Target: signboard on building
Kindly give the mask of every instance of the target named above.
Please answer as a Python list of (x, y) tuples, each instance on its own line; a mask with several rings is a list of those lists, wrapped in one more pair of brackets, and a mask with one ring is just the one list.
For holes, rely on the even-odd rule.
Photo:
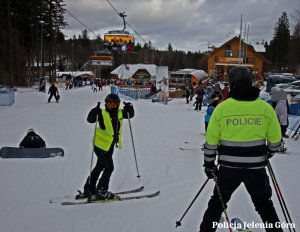
[(243, 63), (243, 58), (233, 57), (219, 57), (219, 62), (224, 63), (238, 63), (236, 64), (240, 63)]
[(112, 66), (113, 64), (112, 60), (91, 60), (91, 65), (95, 65), (106, 66)]

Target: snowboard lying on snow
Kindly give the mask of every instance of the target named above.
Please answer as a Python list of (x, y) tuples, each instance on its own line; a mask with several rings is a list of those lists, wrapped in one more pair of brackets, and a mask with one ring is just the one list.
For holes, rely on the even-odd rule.
[(0, 157), (3, 158), (46, 158), (58, 156), (64, 156), (64, 150), (61, 148), (28, 148), (10, 147), (2, 147), (0, 151)]

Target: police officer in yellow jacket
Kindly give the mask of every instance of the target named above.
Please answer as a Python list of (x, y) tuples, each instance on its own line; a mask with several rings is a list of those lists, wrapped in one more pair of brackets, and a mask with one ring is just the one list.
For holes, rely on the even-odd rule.
[[(213, 113), (206, 132), (206, 142), (204, 148), (204, 162), (205, 172), (208, 178), (213, 178), (216, 174), (222, 198), (225, 205), (230, 199), (232, 194), (238, 187), (243, 182), (259, 215), (264, 223), (272, 223), (274, 227), (265, 231), (282, 231), (282, 228), (275, 228), (275, 223), (280, 221), (271, 200), (272, 192), (265, 166), (270, 155), (270, 154), (279, 150), (281, 142), (281, 131), (276, 114), (272, 107), (267, 103), (259, 98), (259, 89), (252, 86), (251, 73), (248, 68), (242, 67), (235, 67), (229, 71), (229, 79), (230, 91), (229, 98), (217, 106)], [(207, 232), (216, 231), (217, 227), (213, 226), (220, 221), (223, 210), (217, 189), (215, 188), (200, 226), (200, 232)], [(215, 163), (218, 152), (218, 157), (219, 171)]]
[[(114, 147), (122, 148), (122, 131), (123, 119), (133, 118), (134, 114), (134, 109), (131, 103), (124, 103), (124, 108), (119, 110), (120, 103), (120, 99), (118, 95), (114, 94), (108, 94), (105, 100), (105, 109), (100, 109), (100, 103), (89, 112), (87, 120), (90, 123), (97, 123), (95, 134), (93, 139), (94, 145), (94, 151), (97, 157), (97, 162), (86, 182), (84, 186), (84, 196), (96, 199), (109, 199), (114, 198), (114, 194), (108, 191), (110, 178), (114, 168), (113, 160), (112, 156), (114, 151)], [(102, 174), (99, 180), (98, 179), (101, 173)]]

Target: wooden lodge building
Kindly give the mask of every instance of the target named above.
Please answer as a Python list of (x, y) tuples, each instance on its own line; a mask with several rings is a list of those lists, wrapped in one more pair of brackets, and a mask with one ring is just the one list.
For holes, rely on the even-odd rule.
[(252, 71), (254, 80), (262, 80), (262, 72), (264, 65), (270, 64), (270, 61), (263, 56), (260, 52), (256, 51), (252, 45), (247, 44), (242, 41), (236, 36), (219, 47), (218, 48), (214, 48), (212, 52), (208, 55), (208, 74), (212, 77), (216, 77), (220, 81), (227, 81), (228, 75), (231, 68), (242, 65), (248, 67)]

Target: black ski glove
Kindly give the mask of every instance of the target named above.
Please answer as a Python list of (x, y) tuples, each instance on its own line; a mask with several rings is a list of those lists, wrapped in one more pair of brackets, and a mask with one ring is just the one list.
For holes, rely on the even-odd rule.
[(100, 102), (98, 102), (97, 106), (95, 108), (98, 118), (99, 125), (102, 130), (105, 130), (106, 128), (104, 122), (103, 116), (102, 113), (102, 109), (100, 107)]
[(92, 109), (94, 110), (92, 111), (94, 111), (96, 116), (98, 119), (99, 124), (101, 129), (104, 130), (106, 129), (103, 118), (102, 114), (101, 110), (102, 111), (100, 107), (100, 102), (98, 102), (96, 107)]
[(95, 123), (98, 115), (99, 118), (99, 115), (103, 115), (101, 113), (100, 102), (98, 102), (96, 107), (92, 108), (89, 113), (87, 117), (87, 121), (90, 123)]
[(214, 178), (214, 176), (217, 176), (218, 170), (217, 166), (213, 163), (215, 162), (205, 162), (205, 164), (203, 165), (205, 168), (205, 172), (206, 176), (210, 179)]
[(133, 112), (133, 107), (132, 103), (128, 102), (123, 102), (124, 106), (123, 110), (127, 113), (128, 111), (128, 113)]
[(98, 116), (101, 114), (100, 102), (98, 102), (96, 107), (94, 108), (93, 109)]

